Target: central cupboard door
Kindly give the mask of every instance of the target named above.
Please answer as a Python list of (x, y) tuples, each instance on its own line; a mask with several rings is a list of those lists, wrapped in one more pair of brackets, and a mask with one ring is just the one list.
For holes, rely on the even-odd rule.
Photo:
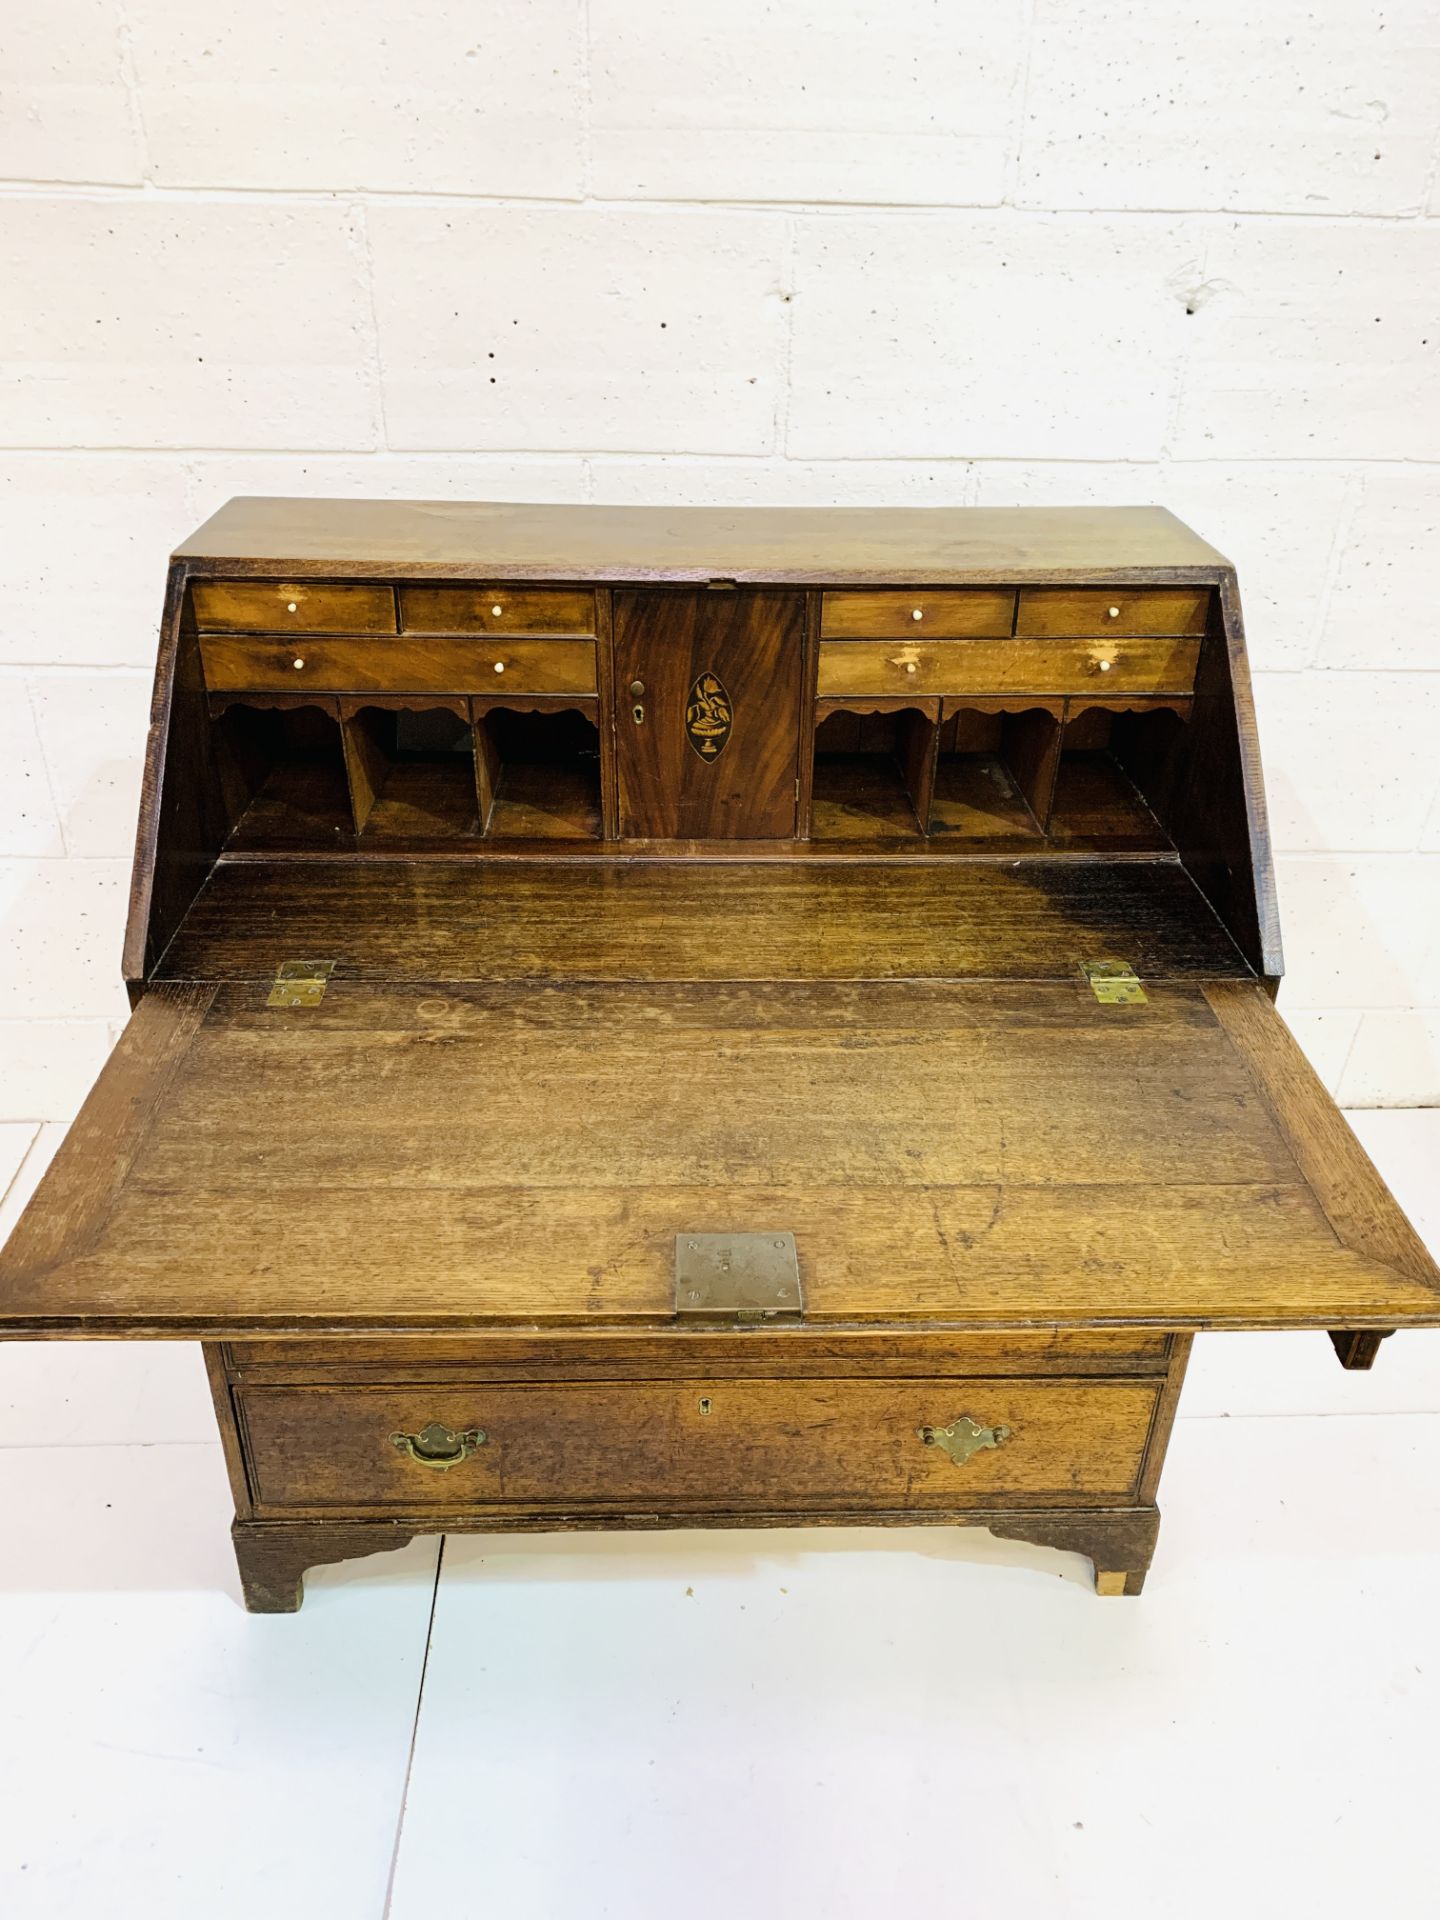
[(614, 594), (615, 703), (621, 835), (639, 838), (792, 838), (796, 832), (798, 764), (805, 597), (795, 591), (702, 589), (693, 591), (627, 590)]

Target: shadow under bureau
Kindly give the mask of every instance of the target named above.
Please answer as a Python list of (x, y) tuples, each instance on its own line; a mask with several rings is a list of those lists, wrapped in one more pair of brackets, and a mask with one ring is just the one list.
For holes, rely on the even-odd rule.
[(248, 1605), (294, 1609), (305, 1568), (452, 1529), (960, 1523), (1089, 1555), (1101, 1593), (1139, 1593), (1156, 1540), (1157, 1487), (1192, 1335), (1203, 1329), (1323, 1329), (1346, 1367), (1369, 1366), (1384, 1332), (1440, 1322), (1440, 1276), (1274, 1010), (1279, 938), (1235, 575), (1224, 558), (1161, 510), (708, 511), (234, 500), (176, 552), (169, 573), (125, 954), (133, 1018), (0, 1260), (0, 1326), (9, 1338), (200, 1338), (237, 1505), (234, 1538)]

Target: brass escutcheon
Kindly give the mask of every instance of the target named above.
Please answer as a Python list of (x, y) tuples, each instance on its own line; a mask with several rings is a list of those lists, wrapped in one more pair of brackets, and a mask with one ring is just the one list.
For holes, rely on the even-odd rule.
[(915, 1430), (925, 1445), (939, 1446), (955, 1465), (964, 1465), (975, 1452), (988, 1448), (996, 1448), (1009, 1438), (1011, 1431), (1008, 1426), (982, 1427), (968, 1416), (959, 1416), (946, 1427), (921, 1426)]
[(445, 1470), (457, 1465), (487, 1441), (487, 1432), (478, 1428), (457, 1431), (435, 1421), (414, 1434), (393, 1433), (389, 1436), (391, 1445), (425, 1467)]

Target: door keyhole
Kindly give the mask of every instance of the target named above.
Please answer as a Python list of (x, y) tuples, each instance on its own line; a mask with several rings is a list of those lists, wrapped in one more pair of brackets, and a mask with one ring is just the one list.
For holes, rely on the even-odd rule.
[(632, 709), (632, 717), (636, 725), (643, 724), (645, 711), (643, 705), (637, 703)]

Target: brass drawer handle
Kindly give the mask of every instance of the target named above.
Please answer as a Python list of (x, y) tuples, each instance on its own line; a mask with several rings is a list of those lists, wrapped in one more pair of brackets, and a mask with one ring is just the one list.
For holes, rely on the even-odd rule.
[(964, 1465), (975, 1452), (988, 1448), (997, 1448), (1010, 1437), (1011, 1431), (1008, 1426), (983, 1427), (967, 1416), (959, 1416), (946, 1427), (921, 1426), (916, 1430), (919, 1438), (927, 1445), (939, 1446), (955, 1465)]
[(486, 1431), (478, 1428), (456, 1431), (437, 1421), (428, 1425), (414, 1435), (397, 1432), (390, 1435), (390, 1442), (397, 1449), (425, 1467), (446, 1470), (460, 1463), (488, 1440)]

